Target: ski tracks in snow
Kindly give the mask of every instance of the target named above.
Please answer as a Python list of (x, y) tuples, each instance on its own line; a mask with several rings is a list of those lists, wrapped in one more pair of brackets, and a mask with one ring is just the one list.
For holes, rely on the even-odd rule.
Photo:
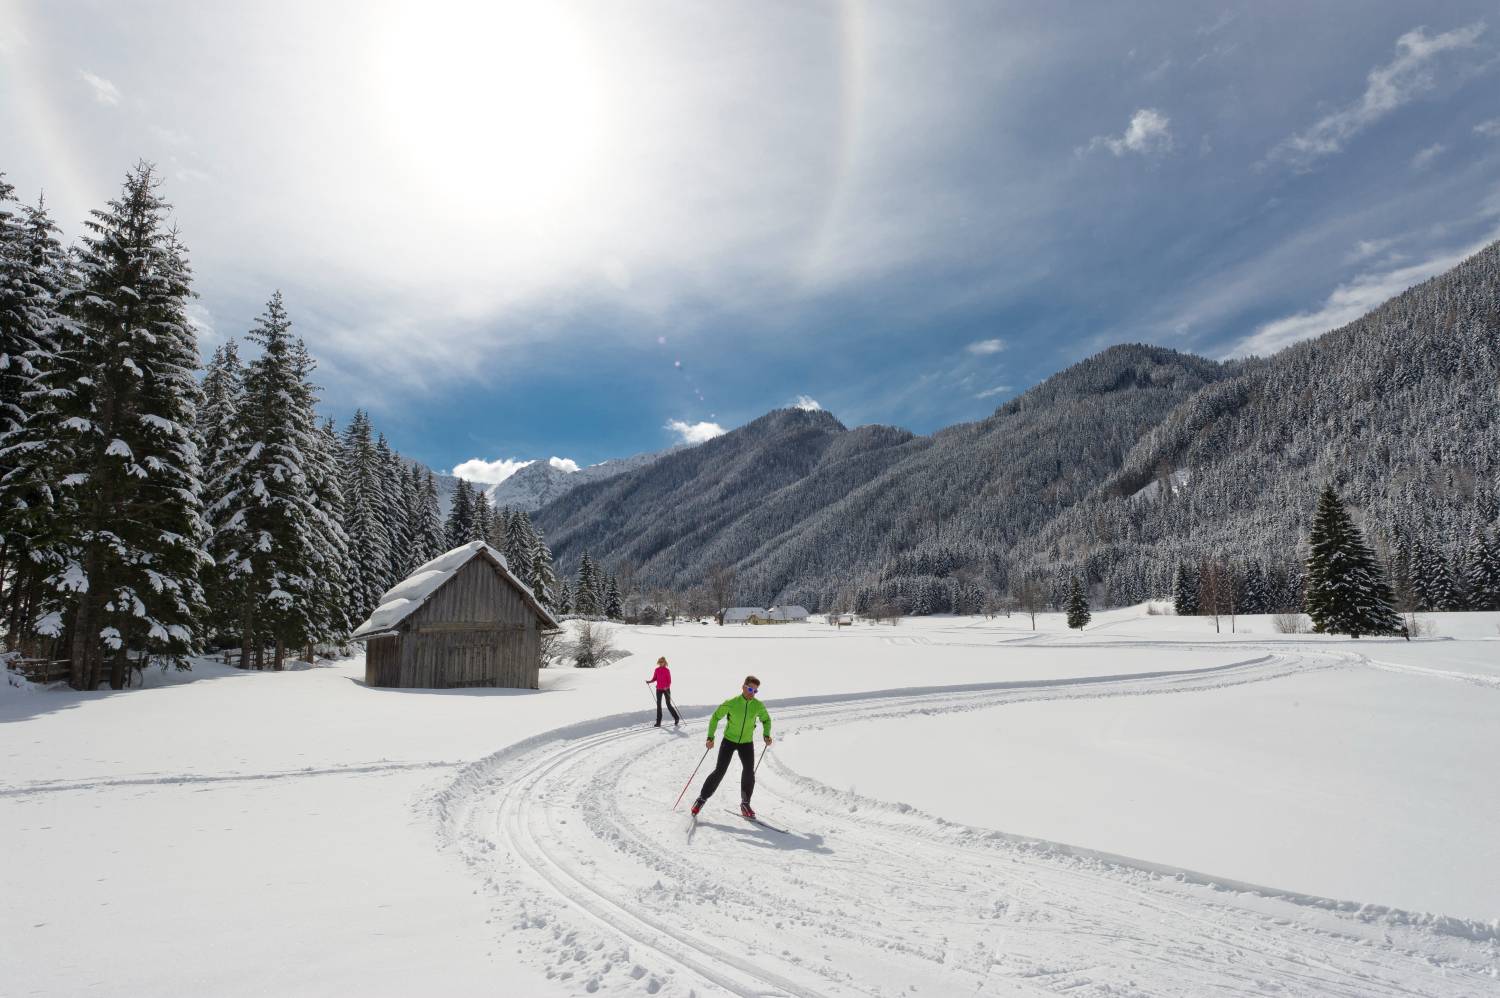
[[(541, 968), (564, 992), (766, 996), (1071, 994), (1099, 996), (1196, 995), (1219, 993), (1367, 996), (1494, 994), (1500, 987), (1500, 926), (1300, 895), (950, 822), (900, 804), (874, 801), (824, 785), (769, 758), (756, 792), (756, 807), (788, 831), (782, 835), (707, 809), (696, 824), (670, 808), (697, 753), (632, 714), (598, 719), (521, 743), (469, 766), (427, 802), (445, 845), (460, 855), (492, 899), (497, 947)], [(1311, 669), (1348, 667), (1341, 655), (1276, 651), (1248, 661), (1193, 671), (891, 691), (776, 702), (780, 732), (922, 712), (955, 712), (1026, 701), (1183, 693), (1270, 680)], [(732, 768), (718, 797), (733, 802), (738, 773)]]

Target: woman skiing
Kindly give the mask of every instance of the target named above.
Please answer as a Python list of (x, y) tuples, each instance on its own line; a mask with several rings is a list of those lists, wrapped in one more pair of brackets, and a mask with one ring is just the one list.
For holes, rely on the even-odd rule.
[(671, 675), (665, 656), (658, 658), (656, 668), (651, 679), (645, 680), (649, 684), (655, 684), (656, 692), (656, 717), (655, 726), (661, 726), (662, 720), (662, 706), (664, 701), (674, 720), (674, 727), (680, 725), (680, 717), (672, 704), (670, 688), (671, 684)]
[(750, 805), (755, 782), (753, 741), (756, 719), (760, 720), (764, 742), (768, 746), (772, 744), (770, 716), (763, 703), (756, 698), (761, 681), (752, 675), (745, 678), (740, 694), (727, 700), (717, 708), (711, 718), (706, 745), (710, 748), (714, 745), (715, 734), (721, 719), (727, 722), (715, 769), (708, 777), (690, 813), (697, 816), (708, 798), (712, 796), (726, 773), (733, 755), (738, 755), (742, 766), (740, 814), (754, 820), (755, 814)]

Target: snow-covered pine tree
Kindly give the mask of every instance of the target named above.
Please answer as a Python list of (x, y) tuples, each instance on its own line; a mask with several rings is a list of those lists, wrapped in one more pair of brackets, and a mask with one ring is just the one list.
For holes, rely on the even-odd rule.
[(1346, 633), (1355, 638), (1365, 634), (1391, 633), (1399, 629), (1400, 622), (1392, 606), (1392, 595), (1373, 554), (1330, 483), (1320, 494), (1309, 538), (1306, 608), (1315, 630), (1321, 633)]
[(345, 532), (348, 542), (350, 567), (347, 618), (354, 624), (365, 620), (378, 604), (379, 597), (386, 590), (391, 556), (391, 542), (382, 513), (388, 503), (368, 415), (364, 410), (357, 410), (345, 431), (341, 446), (340, 461), (345, 507)]
[(530, 584), (536, 597), (545, 604), (555, 606), (558, 599), (558, 581), (556, 577), (550, 549), (538, 532), (530, 579)]
[(1178, 564), (1174, 581), (1173, 592), (1174, 609), (1178, 616), (1191, 616), (1199, 614), (1199, 582), (1196, 565), (1185, 561)]
[(466, 479), (458, 479), (454, 492), (451, 507), (445, 525), (447, 551), (462, 546), (475, 538), (475, 511), (474, 490)]
[(390, 540), (390, 554), (385, 577), (386, 589), (402, 580), (418, 562), (412, 561), (412, 545), (408, 512), (409, 506), (404, 485), (405, 480), (404, 467), (399, 457), (390, 446), (382, 432), (377, 435), (376, 454), (386, 501), (381, 516)]
[(196, 336), (185, 310), (191, 291), (185, 248), (164, 222), (169, 206), (160, 198), (155, 170), (143, 162), (128, 174), (120, 196), (92, 214), (77, 260), (78, 282), (62, 295), (72, 319), (63, 329), (55, 364), (41, 374), (48, 411), (38, 414), (35, 440), (47, 448), (46, 479), (61, 486), (58, 528), (49, 540), (60, 564), (53, 576), (53, 612), (39, 629), (69, 636), (72, 686), (91, 690), (107, 674), (112, 688), (123, 688), (131, 651), (172, 657), (185, 668), (182, 657), (195, 646), (205, 609), (199, 574), (209, 561), (194, 432), (198, 394)]
[(197, 414), (197, 442), (202, 454), (204, 491), (203, 500), (209, 527), (209, 550), (216, 562), (204, 571), (202, 580), (209, 610), (208, 621), (212, 636), (225, 640), (240, 633), (239, 623), (243, 602), (238, 590), (243, 588), (241, 580), (227, 560), (219, 535), (230, 515), (221, 505), (228, 487), (241, 433), (240, 417), (244, 390), (244, 370), (239, 358), (237, 340), (231, 338), (216, 349), (206, 367), (202, 385), (202, 401)]
[(1239, 592), (1236, 602), (1237, 612), (1244, 614), (1265, 614), (1271, 612), (1269, 592), (1264, 572), (1259, 562), (1250, 562), (1239, 574)]
[(26, 450), (39, 445), (38, 434), (45, 435), (43, 426), (31, 426), (31, 445), (22, 432), (34, 411), (46, 408), (37, 378), (54, 363), (62, 317), (60, 299), (69, 275), (66, 257), (57, 239), (57, 229), (40, 201), (34, 208), (16, 205), (12, 188), (0, 174), (0, 589), (4, 595), (4, 624), (11, 648), (29, 643), (45, 572), (43, 564), (32, 557), (40, 540), (52, 530), (55, 497), (48, 480), (32, 473), (47, 455)]
[(448, 550), (435, 477), (429, 469), (423, 473), (420, 494), (420, 510), (416, 525), (415, 542), (418, 547), (418, 564), (424, 564)]
[(1412, 582), (1417, 598), (1419, 609), (1423, 611), (1448, 611), (1462, 608), (1458, 587), (1455, 583), (1447, 559), (1434, 543), (1418, 542), (1412, 567)]
[(1082, 584), (1076, 576), (1070, 580), (1066, 605), (1068, 627), (1081, 630), (1091, 621), (1091, 612)]
[[(346, 515), (342, 476), (338, 458), (340, 443), (330, 418), (319, 426), (314, 448), (310, 451), (307, 469), (316, 514), (314, 560), (318, 569), (313, 580), (315, 607), (309, 618), (314, 622), (314, 632), (309, 643), (315, 644), (326, 641), (342, 641), (353, 625), (348, 617), (348, 581), (352, 575), (348, 539), (343, 529)], [(305, 371), (311, 372), (310, 357)]]
[(612, 573), (608, 575), (605, 591), (603, 610), (604, 615), (611, 620), (619, 620), (623, 615), (623, 608), (621, 594), (616, 577)]
[[(469, 540), (483, 540), (487, 542), (491, 532), (494, 516), (491, 502), (485, 490), (481, 488), (474, 488), (473, 493), (473, 521), (472, 534)], [(512, 571), (515, 571), (515, 563), (511, 562)]]
[(401, 561), (401, 578), (405, 578), (415, 568), (430, 559), (422, 556), (422, 545), (419, 538), (422, 529), (423, 483), (420, 469), (415, 464), (409, 465), (397, 458), (403, 538), (405, 544), (404, 555)]
[(275, 292), (247, 337), (261, 352), (246, 366), (238, 436), (229, 447), (223, 496), (212, 511), (218, 525), (213, 541), (215, 560), (223, 567), (237, 595), (243, 667), (254, 653), (259, 666), (263, 647), (271, 643), (273, 669), (282, 669), (287, 651), (315, 643), (327, 634), (319, 578), (331, 559), (309, 467), (317, 458), (322, 440), (314, 409), (315, 391), (307, 380), (312, 361), (291, 332), (291, 323), (280, 292)]
[(559, 614), (570, 614), (574, 612), (573, 597), (572, 589), (566, 579), (561, 579), (558, 583), (556, 601), (554, 605)]
[(1466, 572), (1464, 580), (1470, 610), (1500, 610), (1500, 545), (1493, 531), (1486, 531), (1475, 528), (1471, 536), (1466, 559)]
[(501, 506), (490, 515), (489, 524), (489, 533), (486, 537), (489, 546), (505, 555), (505, 561), (510, 561), (510, 553), (508, 549), (507, 540), (510, 535), (510, 520), (516, 515), (516, 511), (507, 506)]
[(585, 617), (597, 617), (600, 612), (600, 603), (598, 591), (598, 583), (595, 567), (589, 555), (585, 552), (580, 562), (577, 580), (573, 594), (573, 605), (575, 614)]
[(507, 522), (504, 549), (508, 559), (513, 566), (522, 566), (514, 573), (530, 587), (535, 583), (532, 567), (536, 557), (538, 544), (538, 537), (527, 513), (521, 510), (516, 510), (511, 512)]

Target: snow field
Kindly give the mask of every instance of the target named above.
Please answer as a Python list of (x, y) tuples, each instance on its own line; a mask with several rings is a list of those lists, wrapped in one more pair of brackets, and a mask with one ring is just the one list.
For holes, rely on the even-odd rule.
[[(985, 717), (1053, 716), (1051, 745), (1039, 720), (1036, 749), (1057, 757), (1058, 796), (1087, 774), (1069, 767), (1076, 711), (1169, 719), (1173, 703), (1266, 703), (1292, 684), (1350, 677), (1455, 690), (1474, 713), (1490, 709), (1484, 640), (1357, 644), (1387, 667), (1349, 665), (1350, 642), (1274, 634), (1269, 622), (1237, 637), (1213, 636), (1211, 622), (1145, 616), (1140, 610), (1102, 614), (1084, 635), (1068, 634), (1054, 615), (1037, 622), (941, 618), (837, 630), (825, 626), (609, 628), (630, 656), (603, 670), (547, 669), (541, 691), (382, 691), (363, 688), (361, 660), (301, 672), (246, 674), (208, 663), (188, 675), (148, 673), (150, 689), (89, 694), (19, 690), (0, 699), (0, 934), (0, 991), (24, 994), (330, 993), (694, 994), (1200, 994), (1215, 990), (1347, 995), (1492, 993), (1500, 967), (1494, 924), (1408, 913), (1396, 898), (1363, 891), (1329, 904), (1310, 883), (1272, 880), (1281, 893), (1228, 885), (1226, 868), (1191, 875), (1167, 828), (1160, 848), (1124, 860), (1020, 837), (1043, 833), (1008, 814), (981, 821), (878, 788), (874, 768), (852, 780), (808, 759), (847, 731), (893, 729), (938, 792), (957, 777), (990, 780), (982, 767), (954, 767), (941, 737), (903, 733), (925, 724), (970, 730)], [(763, 765), (756, 807), (790, 832), (783, 837), (732, 818), (738, 778), (734, 768), (690, 840), (684, 811), (667, 810), (703, 751), (702, 718), (751, 671), (761, 676), (780, 742)], [(658, 653), (670, 657), (684, 732), (652, 729), (647, 677)], [(1165, 731), (1216, 766), (1243, 766), (1242, 756)], [(1424, 854), (1435, 864), (1463, 854), (1462, 828)], [(1438, 633), (1494, 626), (1465, 615)], [(1320, 757), (1294, 760), (1313, 783)], [(1466, 730), (1450, 719), (1441, 735), (1456, 743)], [(1306, 783), (1292, 803), (1317, 803)], [(1350, 820), (1371, 798), (1352, 798)]]

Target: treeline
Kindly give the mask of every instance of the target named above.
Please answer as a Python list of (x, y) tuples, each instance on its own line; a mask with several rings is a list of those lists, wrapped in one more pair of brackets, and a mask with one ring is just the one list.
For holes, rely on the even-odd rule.
[(554, 598), (550, 552), (523, 513), (489, 510), (482, 493), (443, 518), (433, 473), (400, 457), (360, 410), (342, 432), (316, 413), (315, 361), (297, 336), (279, 291), (245, 337), (257, 355), (244, 362), (234, 339), (216, 349), (199, 382), (198, 340), (186, 308), (193, 295), (188, 258), (153, 169), (144, 163), (129, 172), (118, 198), (91, 214), (81, 243), (65, 250), (44, 204), (22, 205), (0, 177), (0, 609), (7, 649), (69, 660), (73, 687), (122, 686), (129, 668), (155, 656), (185, 666), (185, 655), (209, 647), (238, 647), (241, 666), (280, 668), (288, 653), (337, 644), (376, 607), (383, 592), (424, 562), (468, 540), (484, 539), (505, 552), (513, 571), (545, 600)]

